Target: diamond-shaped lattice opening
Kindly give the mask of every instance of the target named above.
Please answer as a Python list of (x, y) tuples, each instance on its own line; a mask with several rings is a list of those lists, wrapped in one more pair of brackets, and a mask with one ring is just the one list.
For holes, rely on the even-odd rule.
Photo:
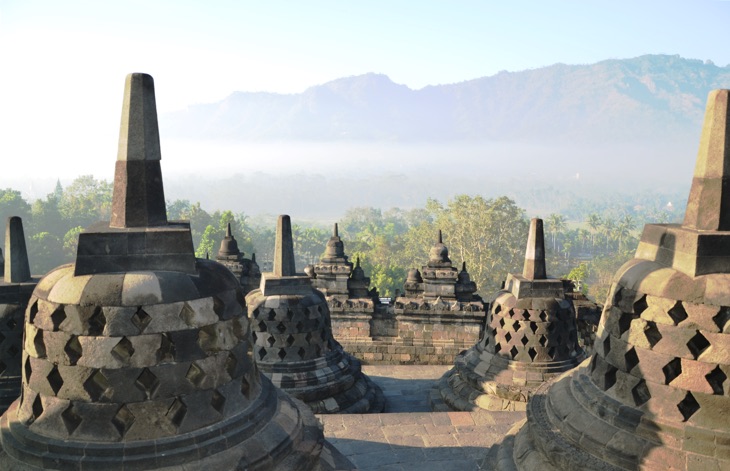
[(547, 337), (543, 335), (540, 335), (538, 341), (540, 345), (544, 347), (546, 345), (547, 341)]
[(2, 343), (5, 339), (6, 338), (0, 331), (0, 343)]
[(287, 354), (285, 349), (284, 348), (280, 348), (277, 355), (282, 361), (286, 356)]
[(510, 350), (510, 354), (513, 360), (516, 357), (519, 352), (515, 346), (513, 346)]
[(717, 325), (720, 332), (725, 332), (729, 329), (726, 328), (728, 321), (730, 321), (730, 307), (721, 307), (719, 312), (712, 318), (715, 324)]
[(688, 315), (681, 301), (677, 301), (676, 303), (667, 313), (672, 319), (675, 325), (677, 325), (686, 319)]
[(57, 367), (58, 366), (54, 366), (51, 370), (47, 376), (47, 380), (49, 384), (55, 395), (57, 395), (59, 391), (63, 385), (63, 379), (60, 374)]
[(135, 382), (136, 386), (146, 394), (147, 399), (150, 399), (156, 392), (159, 386), (159, 380), (148, 368), (144, 368), (138, 377)]
[(511, 333), (509, 332), (508, 331), (505, 335), (505, 340), (508, 342), (510, 342), (512, 337)]
[(515, 321), (512, 325), (513, 329), (516, 333), (517, 330), (518, 332), (521, 327), (521, 323), (519, 321)]
[(241, 379), (241, 389), (240, 389), (243, 396), (247, 399), (249, 398), (250, 390), (250, 385), (248, 381), (244, 375)]
[(647, 340), (652, 348), (662, 339), (662, 336), (656, 325), (656, 323), (652, 321), (648, 321), (644, 330), (644, 334)]
[(53, 312), (50, 317), (53, 325), (53, 330), (55, 331), (59, 330), (60, 325), (66, 319), (66, 315), (65, 310), (63, 305), (59, 305)]
[(610, 335), (609, 335), (603, 340), (602, 344), (603, 348), (603, 355), (604, 357), (608, 355), (610, 351), (611, 348)]
[(504, 328), (505, 324), (505, 322), (504, 318), (500, 318), (499, 323), (500, 327), (503, 328)]
[(495, 313), (493, 314), (497, 314), (502, 311), (502, 306), (500, 304), (496, 304), (493, 312)]
[(266, 332), (267, 330), (267, 326), (266, 322), (262, 320), (258, 323), (258, 327), (260, 332)]
[(287, 331), (287, 329), (283, 322), (279, 322), (276, 327), (279, 332), (283, 334), (283, 333)]
[(82, 355), (82, 347), (79, 341), (77, 336), (71, 336), (64, 348), (64, 352), (65, 352), (68, 358), (71, 365), (76, 365), (77, 361)]
[(604, 375), (604, 391), (606, 391), (612, 387), (616, 382), (616, 376), (617, 368), (611, 365), (609, 365)]
[(176, 352), (175, 344), (170, 338), (168, 334), (164, 333), (161, 336), (161, 340), (160, 347), (157, 353), (160, 362), (170, 362), (174, 361)]
[(526, 336), (523, 336), (520, 340), (520, 342), (524, 345), (522, 346), (526, 346), (529, 341)]
[(318, 308), (317, 309), (318, 313), (320, 313), (320, 315), (323, 311), (321, 305), (316, 307)]
[(111, 420), (112, 424), (118, 432), (121, 438), (123, 438), (132, 426), (136, 419), (133, 414), (126, 405), (122, 405), (118, 410), (115, 415)]
[(188, 304), (190, 303), (185, 302), (179, 314), (179, 318), (184, 321), (187, 326), (193, 326), (196, 314), (195, 310)]
[(547, 313), (544, 310), (540, 312), (539, 317), (542, 322), (546, 322), (548, 317)]
[(10, 355), (10, 357), (16, 357), (20, 350), (16, 345), (11, 345), (8, 349), (7, 351)]
[(28, 385), (30, 383), (30, 379), (32, 374), (32, 369), (30, 359), (30, 357), (27, 357), (26, 360), (24, 367), (24, 374), (26, 382)]
[(177, 397), (171, 405), (166, 414), (168, 419), (176, 428), (180, 427), (187, 413), (187, 406)]
[(267, 339), (267, 342), (272, 348), (276, 341), (274, 336), (272, 335), (270, 335)]
[(529, 325), (531, 331), (532, 331), (534, 335), (538, 329), (537, 323), (535, 322), (530, 322)]
[(311, 342), (312, 338), (311, 332), (308, 332), (305, 337), (306, 342), (309, 343)]
[(95, 402), (99, 400), (105, 393), (109, 386), (108, 380), (100, 370), (95, 370), (93, 374), (84, 382), (83, 386), (84, 390), (88, 393), (92, 401)]
[(552, 358), (554, 358), (556, 352), (556, 348), (554, 347), (550, 347), (548, 350), (548, 355)]
[(687, 346), (696, 361), (710, 346), (710, 343), (698, 330), (697, 333), (687, 342)]
[(290, 309), (287, 309), (286, 316), (289, 321), (291, 321), (292, 320), (294, 316), (294, 312)]
[(32, 405), (32, 417), (30, 423), (38, 419), (42, 414), (44, 410), (40, 394), (38, 394), (35, 398)]
[(214, 390), (212, 396), (211, 401), (211, 405), (219, 414), (223, 415), (226, 399), (218, 390)]
[(652, 397), (647, 387), (644, 379), (641, 379), (631, 390), (632, 395), (635, 405), (638, 407), (642, 405), (648, 401)]
[(534, 360), (537, 354), (537, 353), (534, 347), (530, 347), (528, 350), (528, 355), (530, 356), (531, 360)]
[(229, 377), (233, 378), (235, 375), (237, 369), (238, 363), (237, 359), (235, 357), (232, 353), (229, 353), (228, 357), (226, 359), (225, 365), (226, 371)]
[(253, 319), (258, 319), (258, 318), (260, 314), (260, 310), (261, 309), (257, 308), (253, 310), (252, 315)]
[(152, 320), (151, 316), (140, 306), (135, 313), (131, 318), (131, 321), (139, 331), (141, 333), (143, 332)]
[(92, 314), (89, 318), (87, 322), (89, 331), (89, 335), (93, 336), (102, 334), (106, 325), (106, 319), (102, 309), (103, 308), (96, 306)]
[(73, 402), (61, 413), (62, 421), (67, 431), (69, 436), (76, 430), (81, 423), (82, 419), (74, 410)]
[(292, 346), (295, 341), (295, 338), (291, 334), (287, 337), (286, 342), (287, 346)]
[(194, 363), (192, 363), (188, 370), (186, 374), (186, 378), (194, 385), (199, 388), (201, 384), (204, 380), (206, 375), (204, 371)]
[(31, 304), (31, 305), (28, 312), (29, 312), (29, 324), (33, 324), (38, 312), (38, 302), (36, 301)]
[(623, 335), (626, 332), (630, 329), (631, 323), (636, 317), (633, 313), (622, 312), (619, 317), (618, 323), (619, 331), (619, 336)]
[(225, 311), (225, 304), (219, 297), (215, 296), (212, 297), (213, 301), (213, 309), (217, 316), (220, 318), (224, 315)]
[(662, 368), (662, 370), (665, 376), (665, 384), (668, 385), (682, 373), (681, 360), (680, 358), (674, 358)]
[(132, 343), (126, 337), (122, 337), (122, 338), (111, 351), (112, 356), (122, 363), (127, 363), (130, 359), (134, 353), (134, 349)]
[(495, 349), (495, 354), (499, 352), (500, 350), (501, 352), (501, 344), (497, 343), (495, 345), (494, 351)]
[(523, 320), (527, 321), (528, 320), (529, 320), (531, 316), (530, 317), (530, 313), (526, 308), (524, 311), (523, 309), (522, 316)]
[(257, 341), (258, 337), (256, 331), (252, 331), (251, 333), (253, 342), (255, 343)]
[(305, 357), (306, 351), (303, 347), (300, 347), (297, 352), (300, 358), (302, 359)]
[(726, 374), (718, 366), (705, 376), (708, 383), (711, 387), (715, 395), (724, 395), (724, 388), (723, 384), (727, 378)]
[(694, 397), (691, 392), (687, 392), (685, 397), (677, 406), (685, 421), (686, 421), (700, 409), (700, 405), (699, 404)]
[(262, 360), (266, 357), (266, 355), (267, 353), (265, 348), (264, 347), (260, 347), (258, 351), (258, 355), (261, 361)]
[(646, 301), (647, 296), (645, 295), (644, 294), (641, 298), (634, 302), (633, 307), (634, 315), (637, 317), (645, 310), (648, 308), (647, 299)]
[[(513, 309), (509, 309), (508, 314), (511, 319), (515, 314), (515, 310)], [(496, 311), (495, 314), (497, 313)]]
[(38, 358), (45, 358), (46, 354), (46, 350), (45, 345), (43, 338), (43, 330), (37, 330), (36, 334), (34, 338), (33, 343)]
[(638, 356), (634, 347), (633, 347), (625, 353), (624, 356), (626, 367), (626, 371), (629, 372), (638, 365), (639, 361)]
[(276, 313), (274, 309), (270, 309), (267, 315), (268, 320), (271, 321), (275, 320), (276, 316)]

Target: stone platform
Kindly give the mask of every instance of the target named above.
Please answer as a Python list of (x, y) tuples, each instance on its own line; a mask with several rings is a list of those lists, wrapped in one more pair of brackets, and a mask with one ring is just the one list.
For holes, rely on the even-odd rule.
[(383, 391), (387, 400), (385, 413), (375, 414), (338, 414), (317, 416), (324, 425), (326, 439), (362, 471), (450, 471), (493, 470), (492, 464), (483, 462), (493, 445), (500, 442), (510, 428), (525, 417), (524, 412), (430, 412), (429, 397), (432, 385), (449, 369), (450, 365), (364, 365), (363, 370)]

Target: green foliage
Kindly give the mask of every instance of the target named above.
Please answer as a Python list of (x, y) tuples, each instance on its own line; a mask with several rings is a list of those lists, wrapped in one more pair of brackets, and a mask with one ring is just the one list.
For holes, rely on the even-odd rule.
[(9, 216), (18, 216), (25, 220), (27, 219), (31, 212), (31, 207), (22, 197), (19, 191), (8, 188), (4, 189), (0, 189), (0, 218), (1, 216), (3, 225)]
[(75, 256), (78, 245), (79, 235), (84, 229), (82, 226), (76, 226), (67, 231), (63, 238), (62, 246), (64, 255), (68, 260), (72, 260)]

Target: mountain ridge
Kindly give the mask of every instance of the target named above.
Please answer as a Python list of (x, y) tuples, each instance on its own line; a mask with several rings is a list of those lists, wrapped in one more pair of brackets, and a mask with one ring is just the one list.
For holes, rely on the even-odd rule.
[(339, 78), (294, 94), (281, 94), (266, 92), (234, 92), (220, 102), (190, 106), (186, 110), (164, 114), (162, 131), (166, 136), (242, 141), (332, 141), (413, 142), (490, 141), (602, 143), (684, 139), (696, 136), (702, 118), (707, 93), (713, 88), (730, 88), (730, 66), (719, 67), (710, 62), (669, 55), (645, 55), (628, 59), (609, 59), (592, 64), (576, 65), (560, 64), (514, 72), (504, 72), (451, 84), (431, 85), (415, 90), (392, 81), (387, 75), (374, 73)]

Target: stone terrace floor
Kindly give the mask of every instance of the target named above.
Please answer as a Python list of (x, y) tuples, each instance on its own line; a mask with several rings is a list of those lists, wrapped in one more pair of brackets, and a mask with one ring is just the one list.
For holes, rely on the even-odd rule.
[(480, 467), (491, 446), (499, 442), (513, 424), (525, 417), (524, 412), (430, 412), (428, 399), (433, 385), (451, 366), (425, 366), (365, 365), (362, 370), (382, 388), (387, 400), (385, 413), (357, 415), (317, 415), (323, 424), (326, 438), (362, 471), (463, 471), (489, 469)]

